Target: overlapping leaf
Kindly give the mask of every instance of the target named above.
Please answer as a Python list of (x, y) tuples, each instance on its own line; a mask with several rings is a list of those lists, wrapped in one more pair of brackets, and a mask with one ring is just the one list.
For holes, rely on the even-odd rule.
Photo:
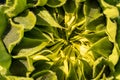
[[(58, 1), (52, 0), (6, 0), (6, 4), (0, 5), (0, 64), (0, 79), (12, 79), (19, 80), (17, 79), (28, 80), (34, 80), (32, 79), (41, 80), (87, 80), (92, 79), (97, 80), (102, 79), (107, 80), (120, 79), (119, 64), (120, 45), (119, 34), (120, 30), (119, 29), (119, 22), (120, 2), (117, 0), (92, 0), (94, 1), (88, 0), (56, 0)], [(9, 71), (9, 75), (7, 75), (8, 73)]]

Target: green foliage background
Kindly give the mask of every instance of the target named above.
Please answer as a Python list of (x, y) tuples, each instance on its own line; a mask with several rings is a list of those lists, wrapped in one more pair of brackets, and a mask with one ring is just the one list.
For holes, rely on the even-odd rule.
[(6, 0), (5, 4), (0, 4), (0, 80), (119, 80), (120, 78), (120, 56), (119, 58), (120, 52), (120, 0)]

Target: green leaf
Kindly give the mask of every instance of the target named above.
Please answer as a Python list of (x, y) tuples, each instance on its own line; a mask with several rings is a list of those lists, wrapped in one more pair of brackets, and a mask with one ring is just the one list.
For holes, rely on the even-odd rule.
[(105, 71), (105, 67), (104, 65), (98, 75), (93, 79), (96, 80), (100, 79), (101, 75), (102, 76), (104, 69)]
[[(25, 60), (23, 60), (13, 59), (9, 70), (10, 70), (10, 74), (12, 75), (21, 76), (26, 76), (27, 69), (25, 64)], [(21, 68), (18, 68), (19, 67)]]
[(119, 3), (119, 0), (105, 0), (105, 2), (109, 4), (114, 5), (117, 3)]
[(50, 7), (59, 7), (65, 4), (66, 0), (48, 0), (47, 5)]
[(9, 52), (10, 54), (12, 50), (16, 45), (17, 44), (20, 42), (23, 36), (24, 32), (24, 26), (19, 24), (15, 24), (10, 18), (10, 22), (11, 26), (10, 29), (5, 36), (3, 40), (3, 41), (5, 44), (5, 45), (7, 48)]
[(37, 4), (36, 2), (35, 6), (42, 6), (46, 5), (47, 1), (50, 1), (48, 0), (37, 0)]
[[(83, 9), (82, 8), (83, 5), (82, 4), (79, 4), (82, 5), (82, 6), (79, 6), (78, 10), (76, 11), (76, 19), (74, 25), (72, 27), (73, 30), (74, 30), (74, 28), (76, 28), (76, 27), (80, 26), (85, 23), (86, 20), (83, 12)], [(75, 26), (74, 26), (75, 25)]]
[(64, 55), (64, 58), (65, 56), (70, 57), (71, 52), (72, 50), (71, 45), (67, 46), (66, 46), (63, 51)]
[(69, 37), (72, 33), (77, 27), (82, 25), (85, 21), (85, 18), (83, 13), (83, 9), (81, 8), (83, 8), (83, 4), (81, 2), (83, 1), (79, 0), (70, 0), (72, 1), (67, 1), (65, 5), (64, 4), (63, 8), (65, 12), (65, 25), (67, 29), (66, 33), (68, 33), (66, 35), (68, 39)]
[[(45, 33), (47, 33), (47, 32), (49, 33), (50, 32), (45, 29), (43, 27), (44, 31), (42, 31), (42, 29), (39, 29), (40, 28), (34, 27), (32, 30), (25, 32), (24, 37), (29, 38), (34, 40), (37, 40), (42, 42), (42, 41), (49, 41), (48, 37), (45, 36)], [(47, 31), (44, 33), (45, 30)], [(50, 38), (51, 38), (51, 37)]]
[(120, 17), (117, 18), (117, 24), (116, 22), (117, 26), (117, 31), (116, 29), (117, 33), (116, 31), (116, 38), (115, 36), (116, 40), (116, 41), (118, 45), (118, 46), (120, 50)]
[[(74, 79), (77, 80), (86, 80), (88, 78), (84, 76), (86, 75), (85, 74), (84, 70), (85, 66), (84, 62), (78, 59), (76, 59), (74, 64), (72, 60), (68, 63), (70, 63), (69, 68), (70, 76), (69, 74), (70, 78), (67, 80), (71, 79), (69, 80), (73, 79), (72, 80)], [(71, 66), (71, 64), (72, 64), (72, 65)], [(72, 66), (73, 66), (73, 67), (72, 68)], [(88, 71), (89, 73), (89, 70)], [(89, 75), (89, 77), (90, 77), (90, 76)], [(72, 78), (72, 77), (73, 77), (74, 78)], [(75, 78), (76, 78), (77, 79), (75, 79)]]
[(61, 41), (57, 41), (50, 46), (47, 46), (50, 48), (48, 49), (52, 51), (52, 54), (49, 54), (48, 57), (52, 60), (54, 61), (59, 58), (57, 56), (61, 55), (59, 54), (64, 44), (62, 41), (61, 39)]
[[(63, 8), (65, 12), (65, 26), (69, 28), (68, 29), (74, 28), (73, 29), (77, 26), (79, 26), (79, 25), (84, 22), (84, 20), (82, 19), (84, 18), (78, 18), (82, 20), (83, 20), (83, 22), (81, 21), (81, 23), (80, 22), (80, 21), (76, 21), (79, 19), (77, 18), (82, 16), (83, 17), (83, 13), (78, 14), (79, 10), (81, 9), (82, 12), (81, 6), (82, 8), (82, 6), (81, 2), (80, 4), (81, 0), (73, 0), (69, 1), (67, 0), (66, 4), (63, 6)], [(80, 23), (78, 24), (76, 23)]]
[(27, 57), (32, 55), (38, 52), (44, 48), (46, 47), (46, 45), (50, 42), (42, 42), (38, 40), (27, 38), (24, 37), (20, 44), (15, 47), (15, 51), (12, 52), (17, 54), (16, 55), (15, 57), (14, 55), (14, 58), (18, 58)]
[(57, 80), (57, 77), (55, 73), (49, 70), (45, 70), (41, 71), (31, 76), (35, 79), (39, 79), (42, 80), (40, 79), (47, 80)]
[[(104, 72), (106, 70), (107, 71), (107, 65), (108, 67), (106, 60), (102, 57), (101, 57), (97, 59), (94, 64), (93, 69), (93, 78), (98, 79), (96, 80), (100, 79), (100, 78)], [(109, 71), (108, 72), (111, 73)], [(106, 69), (105, 68), (106, 66)], [(108, 69), (109, 70), (109, 67)]]
[(5, 14), (3, 13), (1, 9), (0, 10), (0, 39), (2, 37), (5, 30), (7, 26), (7, 18)]
[(0, 79), (2, 80), (6, 80), (5, 76), (2, 76), (0, 73)]
[(38, 25), (49, 26), (50, 28), (50, 26), (59, 28), (63, 28), (63, 27), (59, 25), (51, 15), (45, 8), (41, 7), (37, 8), (39, 9), (35, 9), (35, 13), (37, 18), (37, 20), (36, 24)]
[(35, 69), (33, 65), (33, 60), (28, 56), (26, 56), (27, 61), (26, 59), (27, 63), (27, 68), (28, 72), (26, 74), (27, 76), (31, 76), (30, 75), (33, 71)]
[(37, 54), (30, 57), (34, 60), (33, 61), (43, 60), (45, 60), (49, 61), (49, 59), (45, 56)]
[(120, 58), (119, 60), (116, 66), (115, 65), (115, 70), (116, 70), (114, 74), (115, 74), (115, 79), (120, 79)]
[(6, 74), (11, 64), (11, 57), (8, 53), (2, 41), (0, 39), (0, 74)]
[(77, 77), (77, 75), (74, 64), (70, 63), (69, 64), (69, 73), (67, 79), (68, 80), (78, 80)]
[(46, 5), (48, 0), (27, 0), (27, 8), (31, 8), (39, 6), (43, 6)]
[(85, 25), (88, 30), (92, 30), (92, 31), (97, 29), (97, 27), (102, 26), (100, 27), (104, 27), (105, 24), (104, 19), (105, 19), (103, 15), (104, 14), (99, 11), (101, 10), (99, 5), (97, 1), (92, 1), (92, 4), (90, 0), (87, 0), (84, 5), (84, 13), (86, 20), (86, 21)]
[[(53, 63), (54, 62), (43, 60), (39, 60), (35, 62), (33, 63), (35, 64), (33, 64), (35, 68), (35, 69), (31, 75), (35, 74), (35, 73), (43, 70), (47, 70), (50, 69), (50, 68)], [(41, 67), (40, 68), (40, 66), (41, 66)]]
[[(119, 50), (120, 44), (119, 16), (120, 8), (120, 0), (6, 0), (6, 4), (0, 4), (0, 62), (0, 80), (4, 79), (9, 80), (67, 80), (92, 80), (90, 79), (97, 80), (107, 80), (105, 79), (111, 80), (115, 79), (115, 78), (119, 80), (120, 76), (119, 64), (120, 64), (119, 58), (120, 48)], [(12, 56), (12, 61), (11, 59)]]
[(67, 0), (67, 1), (63, 7), (65, 11), (65, 13), (75, 13), (73, 12), (77, 9), (76, 8), (75, 0)]
[[(119, 16), (119, 12), (117, 7), (111, 7), (113, 8), (108, 9), (110, 8), (104, 10), (104, 14), (108, 17), (113, 19), (114, 18), (118, 17)], [(114, 13), (113, 14), (113, 12), (114, 12)]]
[(20, 77), (14, 76), (6, 76), (6, 79), (9, 80), (35, 80), (32, 78)]
[(114, 47), (112, 51), (112, 54), (109, 55), (109, 61), (110, 61), (114, 64), (112, 65), (116, 65), (118, 63), (119, 57), (119, 49), (115, 44)]
[[(94, 1), (90, 2), (90, 0), (87, 0), (84, 5), (83, 10), (84, 8), (84, 14), (87, 18), (88, 16), (88, 19), (93, 18), (91, 20), (95, 19), (96, 17), (100, 15), (100, 7), (98, 3), (96, 2), (98, 1)], [(92, 5), (91, 6), (91, 4), (92, 4)]]
[(97, 31), (92, 33), (84, 34), (84, 35), (87, 39), (93, 43), (94, 43), (100, 39), (106, 36), (106, 34), (104, 30), (100, 31)]
[(28, 31), (32, 29), (35, 25), (36, 21), (36, 16), (32, 13), (34, 12), (28, 10), (26, 11), (13, 19), (16, 23), (22, 24), (24, 27), (25, 31)]
[(111, 42), (109, 41), (107, 37), (105, 37), (99, 40), (95, 43), (94, 43), (90, 49), (90, 50), (94, 51), (104, 57), (108, 57), (111, 53), (112, 51), (110, 50), (114, 47), (111, 46), (113, 46)]
[(90, 79), (92, 78), (92, 68), (87, 61), (83, 60), (81, 60), (81, 61), (83, 65), (84, 72), (85, 78)]
[(52, 67), (51, 65), (50, 70), (54, 71), (56, 74), (58, 78), (58, 80), (64, 79), (63, 80), (67, 77), (66, 76), (64, 72), (64, 68), (65, 69), (63, 65), (64, 61), (64, 59), (62, 58), (57, 59), (59, 60), (54, 61)]
[(63, 8), (61, 7), (56, 8), (46, 7), (46, 8), (49, 12), (55, 19), (59, 24), (62, 23), (63, 19), (64, 21), (64, 16), (65, 14)]
[[(90, 18), (87, 18), (86, 27), (88, 30), (95, 31), (96, 30), (97, 31), (106, 29), (105, 28), (105, 24), (104, 19), (105, 19), (103, 15), (104, 14), (99, 14), (98, 17), (97, 16), (94, 20), (93, 16), (91, 16), (92, 18), (88, 17)], [(93, 20), (91, 19), (93, 18)]]
[[(113, 19), (119, 16), (119, 12), (117, 7), (114, 6), (109, 4), (106, 2), (104, 1), (106, 0), (98, 0), (100, 4), (104, 11), (103, 12), (106, 16)], [(114, 13), (113, 14), (113, 12), (114, 12)]]
[(20, 13), (24, 11), (26, 7), (26, 4), (27, 0), (6, 0), (6, 5), (10, 6), (9, 7), (9, 8), (5, 10), (5, 12), (9, 17), (13, 17), (18, 15)]
[(110, 41), (115, 43), (116, 41), (117, 28), (117, 23), (114, 21), (113, 23), (108, 17), (107, 19), (106, 32)]

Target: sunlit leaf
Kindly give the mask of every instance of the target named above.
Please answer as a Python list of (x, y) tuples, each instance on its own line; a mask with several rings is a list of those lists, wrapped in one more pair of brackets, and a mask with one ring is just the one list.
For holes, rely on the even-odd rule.
[(27, 11), (23, 14), (22, 12), (22, 14), (18, 16), (13, 19), (15, 22), (20, 24), (23, 25), (25, 30), (27, 31), (32, 29), (35, 25), (36, 21), (36, 16), (32, 13), (34, 12), (28, 11)]
[(24, 32), (24, 26), (19, 24), (16, 24), (10, 19), (11, 26), (10, 29), (5, 36), (3, 40), (5, 44), (5, 45), (7, 48), (10, 53), (12, 50), (16, 45), (17, 44), (20, 42), (23, 36)]

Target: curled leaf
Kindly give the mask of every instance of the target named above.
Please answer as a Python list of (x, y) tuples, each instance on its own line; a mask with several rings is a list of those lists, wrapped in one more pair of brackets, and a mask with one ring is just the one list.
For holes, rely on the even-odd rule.
[(37, 6), (44, 6), (47, 2), (48, 1), (50, 0), (38, 0), (36, 4), (34, 5)]
[(110, 41), (112, 42), (116, 42), (116, 38), (117, 30), (117, 25), (115, 21), (113, 23), (108, 17), (107, 20), (106, 32), (108, 35)]
[[(110, 3), (105, 2), (105, 0), (98, 0), (100, 4), (103, 9), (103, 13), (108, 17), (113, 19), (119, 16), (119, 12), (117, 7), (114, 6), (109, 4)], [(112, 2), (111, 0), (110, 2)], [(114, 12), (114, 13), (113, 14), (113, 12)]]
[(10, 6), (9, 7), (9, 8), (5, 10), (5, 12), (9, 17), (13, 17), (16, 16), (23, 11), (24, 11), (25, 7), (26, 9), (26, 4), (27, 0), (6, 0), (6, 5)]
[(36, 16), (32, 13), (34, 12), (28, 10), (26, 11), (20, 15), (16, 17), (13, 19), (15, 22), (20, 24), (24, 26), (25, 31), (31, 30), (35, 25), (36, 21)]
[(46, 5), (48, 0), (27, 0), (27, 7), (31, 7), (42, 6)]
[(5, 45), (7, 48), (9, 52), (10, 54), (12, 50), (16, 45), (17, 44), (20, 42), (23, 36), (24, 32), (24, 26), (19, 24), (16, 24), (10, 19), (11, 28), (5, 36), (3, 40), (3, 41), (5, 44)]

